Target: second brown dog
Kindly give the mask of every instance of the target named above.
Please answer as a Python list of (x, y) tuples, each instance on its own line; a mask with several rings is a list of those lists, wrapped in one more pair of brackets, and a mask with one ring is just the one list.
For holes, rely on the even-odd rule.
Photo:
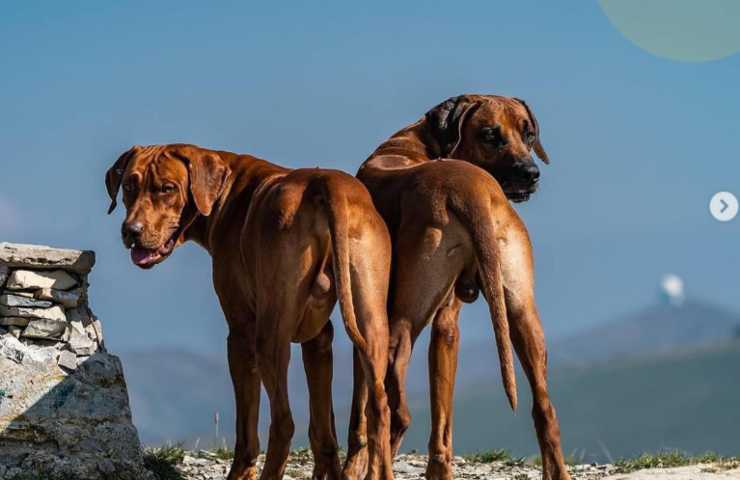
[[(389, 227), (394, 244), (394, 258), (390, 313), (391, 330), (389, 375), (386, 382), (392, 414), (391, 439), (394, 455), (410, 422), (405, 390), (405, 375), (414, 343), (422, 329), (431, 322), (432, 332), (429, 355), (432, 431), (429, 441), (429, 462), (426, 474), (428, 479), (452, 479), (453, 394), (459, 344), (458, 316), (463, 303), (474, 301), (480, 288), (489, 304), (505, 390), (513, 409), (517, 403), (512, 342), (530, 383), (534, 401), (532, 413), (543, 462), (543, 479), (566, 480), (570, 478), (561, 453), (559, 426), (547, 389), (547, 357), (544, 337), (534, 297), (534, 278), (532, 252), (527, 230), (508, 200), (525, 201), (536, 189), (540, 173), (531, 156), (532, 149), (547, 164), (548, 158), (540, 141), (538, 123), (528, 106), (519, 99), (488, 95), (464, 95), (447, 100), (428, 112), (422, 119), (392, 135), (362, 164), (357, 177), (368, 187), (376, 206)], [(350, 425), (348, 469), (363, 465), (363, 382), (357, 382)]]

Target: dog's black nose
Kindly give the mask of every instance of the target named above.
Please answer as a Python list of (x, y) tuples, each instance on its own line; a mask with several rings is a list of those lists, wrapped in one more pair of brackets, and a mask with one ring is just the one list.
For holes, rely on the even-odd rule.
[(535, 182), (539, 179), (540, 175), (540, 173), (539, 168), (535, 165), (529, 164), (531, 165), (526, 166), (524, 170), (526, 176), (529, 181)]
[(532, 162), (519, 162), (514, 165), (516, 172), (517, 176), (522, 180), (526, 182), (533, 183), (537, 182), (540, 176), (540, 171), (538, 167)]
[(144, 225), (140, 222), (134, 222), (130, 223), (126, 223), (124, 227), (125, 232), (136, 236), (137, 235), (141, 234), (144, 228)]
[(125, 246), (130, 247), (136, 242), (142, 233), (144, 229), (144, 225), (140, 222), (136, 221), (137, 222), (124, 222), (122, 226), (122, 238)]

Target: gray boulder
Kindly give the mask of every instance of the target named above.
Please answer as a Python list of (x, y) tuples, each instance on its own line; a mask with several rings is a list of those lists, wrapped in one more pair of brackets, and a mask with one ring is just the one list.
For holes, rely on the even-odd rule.
[(94, 253), (0, 243), (0, 467), (0, 479), (29, 478), (92, 480), (153, 480), (152, 474), (145, 469), (138, 433), (132, 423), (127, 389), (120, 360), (106, 351), (102, 339), (102, 325), (87, 306), (87, 275), (94, 263)]

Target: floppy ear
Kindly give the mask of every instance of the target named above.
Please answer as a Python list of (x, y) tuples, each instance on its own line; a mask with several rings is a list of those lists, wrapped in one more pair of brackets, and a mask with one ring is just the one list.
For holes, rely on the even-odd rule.
[(546, 164), (550, 164), (549, 158), (542, 145), (540, 138), (540, 131), (538, 122), (532, 111), (525, 101), (519, 98), (513, 98), (518, 102), (526, 109), (527, 113), (535, 131), (535, 141), (533, 147), (538, 157)]
[(206, 216), (210, 215), (214, 204), (220, 197), (223, 192), (231, 172), (219, 155), (214, 152), (192, 149), (188, 152), (187, 161), (190, 178), (190, 189), (197, 209), (202, 215)]
[(477, 102), (472, 102), (464, 95), (460, 95), (446, 100), (435, 107), (426, 113), (425, 117), (431, 128), (432, 133), (440, 146), (440, 157), (446, 157), (451, 156), (458, 148), (462, 139), (462, 130), (464, 121), (474, 109), (481, 105)]
[(134, 146), (122, 154), (113, 165), (107, 170), (105, 178), (106, 188), (111, 201), (107, 214), (111, 214), (117, 205), (116, 199), (121, 183), (122, 178), (125, 171), (130, 160), (133, 156), (138, 147)]

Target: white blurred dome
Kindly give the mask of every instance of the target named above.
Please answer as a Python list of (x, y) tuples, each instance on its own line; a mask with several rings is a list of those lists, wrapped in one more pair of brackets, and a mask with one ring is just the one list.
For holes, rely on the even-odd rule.
[(662, 277), (660, 286), (661, 288), (661, 295), (670, 305), (680, 305), (684, 302), (685, 296), (683, 280), (678, 275), (672, 274), (667, 274)]

